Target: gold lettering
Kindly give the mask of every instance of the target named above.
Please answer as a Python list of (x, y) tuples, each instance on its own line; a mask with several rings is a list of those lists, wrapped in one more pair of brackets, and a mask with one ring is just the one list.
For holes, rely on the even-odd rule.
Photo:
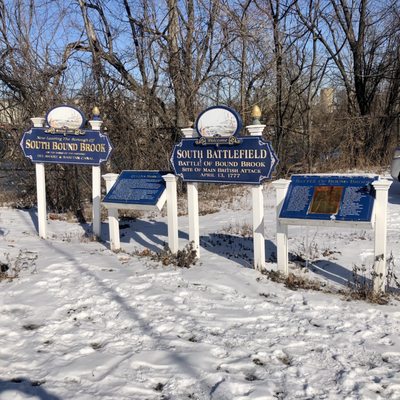
[(62, 143), (52, 142), (52, 150), (63, 151), (75, 151), (79, 148), (78, 147), (76, 143)]
[(261, 161), (257, 162), (242, 161), (240, 166), (243, 167), (253, 168), (256, 167), (265, 167), (265, 163)]
[(47, 150), (50, 150), (50, 143), (48, 142), (44, 142), (35, 140), (27, 139), (25, 143), (27, 149)]
[(178, 149), (176, 155), (177, 153), (177, 158), (203, 158), (203, 151), (201, 150), (186, 150)]

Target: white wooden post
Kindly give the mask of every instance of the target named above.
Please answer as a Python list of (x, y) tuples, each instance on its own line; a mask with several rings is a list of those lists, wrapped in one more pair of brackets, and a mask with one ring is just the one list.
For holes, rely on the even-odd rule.
[[(37, 198), (38, 222), (38, 231), (40, 238), (47, 239), (47, 221), (46, 223), (47, 215), (46, 194), (45, 171), (45, 167), (44, 163), (35, 163), (36, 178)], [(44, 127), (45, 118), (39, 117), (30, 118), (34, 127)]]
[(166, 181), (167, 201), (168, 225), (168, 245), (170, 250), (173, 254), (177, 253), (179, 248), (178, 237), (178, 227), (177, 204), (177, 177), (172, 174), (163, 175), (163, 179)]
[[(120, 245), (119, 220), (118, 222), (118, 208), (109, 208), (108, 211), (109, 234), (110, 238), (110, 249), (113, 251), (119, 250), (121, 246)], [(106, 184), (106, 188), (107, 194), (118, 178), (118, 174), (111, 173), (103, 175), (103, 179), (105, 180)]]
[(35, 163), (36, 175), (37, 200), (38, 220), (38, 226), (39, 236), (44, 239), (48, 238), (47, 237), (47, 221), (46, 223), (47, 216), (46, 195), (45, 172), (45, 167), (43, 163)]
[(392, 182), (384, 179), (382, 180), (374, 181), (372, 184), (376, 190), (375, 207), (375, 223), (374, 227), (375, 233), (375, 244), (374, 255), (375, 259), (374, 264), (374, 271), (376, 274), (374, 281), (374, 293), (385, 292), (386, 268), (386, 248), (387, 226), (387, 214), (388, 192)]
[(101, 170), (100, 166), (92, 166), (92, 230), (94, 235), (99, 238), (101, 237)]
[[(252, 197), (253, 219), (253, 241), (254, 263), (254, 268), (260, 271), (265, 269), (265, 247), (264, 224), (264, 215), (263, 186), (262, 184), (252, 187)], [(265, 125), (256, 124), (247, 126), (246, 127), (251, 136), (261, 136)]]
[[(93, 233), (97, 238), (101, 237), (101, 166), (92, 166), (92, 229)], [(89, 123), (91, 126), (92, 130), (100, 131), (102, 120), (90, 120)]]
[[(199, 216), (198, 193), (198, 184), (195, 182), (188, 182), (187, 185), (188, 214), (189, 234), (189, 241), (193, 243), (193, 247), (196, 252), (197, 257), (200, 258), (200, 251), (199, 228)], [(196, 130), (192, 128), (186, 128), (181, 130), (185, 137), (186, 138), (194, 138), (198, 136)]]
[(288, 226), (280, 223), (279, 219), (279, 215), (282, 208), (283, 204), (290, 182), (290, 180), (280, 179), (272, 183), (272, 184), (276, 190), (276, 218), (277, 232), (276, 236), (277, 256), (277, 264), (278, 270), (285, 275), (283, 276), (288, 276), (289, 271), (288, 266)]
[(199, 215), (198, 192), (198, 184), (194, 182), (187, 184), (188, 211), (189, 227), (189, 241), (193, 243), (193, 249), (195, 250), (197, 258), (200, 258), (200, 249), (199, 226)]
[(254, 268), (260, 271), (265, 269), (265, 248), (264, 225), (264, 214), (263, 189), (263, 185), (259, 185), (252, 188), (253, 224), (253, 235), (254, 257)]

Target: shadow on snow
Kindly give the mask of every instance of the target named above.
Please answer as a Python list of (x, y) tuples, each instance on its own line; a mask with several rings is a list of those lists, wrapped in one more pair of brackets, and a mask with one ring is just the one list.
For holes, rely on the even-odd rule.
[(0, 379), (0, 399), (1, 397), (1, 393), (8, 392), (17, 392), (26, 395), (33, 396), (41, 400), (61, 400), (61, 398), (50, 393), (44, 388), (41, 386), (46, 382), (36, 381), (32, 381), (28, 378), (23, 377), (19, 377), (11, 380), (4, 380)]

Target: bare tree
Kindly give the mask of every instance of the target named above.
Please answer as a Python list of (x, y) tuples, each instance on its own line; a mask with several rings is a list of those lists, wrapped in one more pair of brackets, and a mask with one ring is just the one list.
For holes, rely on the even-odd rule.
[[(67, 100), (69, 94), (67, 89), (69, 86), (67, 70), (72, 64), (72, 57), (80, 46), (79, 41), (69, 40), (69, 22), (67, 17), (70, 11), (62, 1), (47, 2), (39, 0), (16, 0), (14, 1), (0, 1), (0, 75), (2, 102), (7, 104), (10, 110), (12, 134), (14, 148), (13, 157), (15, 180), (24, 183), (31, 192), (27, 192), (26, 199), (28, 199), (34, 188), (31, 164), (24, 158), (19, 148), (19, 141), (22, 130), (29, 126), (29, 118), (36, 116), (43, 116), (48, 109), (56, 104)], [(48, 205), (54, 209), (64, 210), (68, 209), (76, 211), (81, 208), (85, 198), (85, 186), (81, 185), (80, 172), (77, 167), (55, 166), (48, 166), (48, 184), (47, 196)], [(25, 169), (25, 174), (17, 173), (21, 168)]]
[(19, 105), (24, 107), (25, 117), (30, 117), (34, 115), (43, 114), (49, 104), (59, 101), (63, 96), (64, 74), (71, 56), (76, 49), (75, 43), (66, 41), (58, 43), (56, 39), (60, 32), (61, 27), (60, 22), (64, 17), (65, 13), (62, 3), (53, 2), (53, 6), (56, 17), (50, 18), (46, 3), (33, 0), (17, 0), (12, 2), (0, 1), (0, 80), (8, 90), (7, 96), (10, 101), (17, 101)]
[[(305, 26), (310, 30), (324, 47), (339, 73), (347, 94), (347, 99), (349, 114), (355, 116), (367, 117), (363, 130), (364, 134), (360, 139), (362, 146), (357, 150), (358, 154), (363, 153), (367, 155), (376, 150), (375, 125), (375, 121), (371, 122), (369, 118), (376, 115), (376, 98), (381, 95), (387, 79), (392, 80), (398, 61), (393, 55), (396, 51), (393, 44), (398, 42), (399, 23), (393, 25), (393, 17), (398, 11), (398, 3), (379, 3), (368, 0), (360, 0), (349, 2), (347, 0), (323, 2), (312, 0), (312, 6), (319, 14), (318, 23), (312, 23), (304, 10), (304, 3), (296, 2), (297, 12)], [(390, 102), (396, 104), (396, 95), (392, 92)], [(386, 132), (388, 128), (387, 124), (390, 120), (385, 119)], [(386, 112), (390, 111), (384, 106)]]
[[(221, 22), (220, 1), (212, 0), (208, 2), (189, 0), (182, 3), (175, 0), (168, 0), (160, 7), (149, 0), (140, 1), (140, 6), (133, 7), (129, 0), (123, 0), (119, 3), (114, 2), (114, 9), (107, 9), (101, 0), (84, 1), (78, 0), (85, 26), (87, 37), (94, 60), (100, 59), (113, 69), (114, 75), (134, 96), (148, 104), (150, 110), (157, 115), (162, 125), (184, 127), (196, 114), (196, 98), (200, 89), (209, 78), (226, 46), (223, 29), (218, 33), (217, 25)], [(135, 52), (127, 56), (126, 51), (115, 45), (116, 38), (123, 33), (125, 45), (131, 42)], [(112, 27), (117, 21), (121, 27), (128, 22), (130, 34), (128, 37), (125, 27), (120, 32)], [(124, 20), (116, 15), (116, 11), (124, 13)], [(89, 10), (95, 12), (90, 17)], [(102, 33), (101, 40), (98, 32)], [(119, 37), (119, 44), (123, 40)]]

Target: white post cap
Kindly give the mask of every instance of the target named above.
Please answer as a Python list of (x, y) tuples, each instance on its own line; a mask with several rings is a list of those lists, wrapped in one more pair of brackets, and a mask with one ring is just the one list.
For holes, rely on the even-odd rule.
[(168, 182), (172, 182), (177, 181), (178, 177), (173, 174), (169, 173), (170, 174), (164, 175), (162, 176), (165, 181)]
[(118, 178), (119, 174), (113, 173), (108, 173), (103, 175), (102, 174), (102, 178), (106, 181), (110, 181), (115, 180)]
[(247, 131), (249, 132), (251, 136), (261, 136), (264, 129), (266, 125), (250, 125), (246, 126)]
[(197, 137), (197, 133), (195, 129), (191, 128), (183, 128), (181, 130), (185, 138), (192, 138)]
[(272, 184), (275, 189), (286, 189), (290, 183), (292, 181), (285, 179), (278, 179), (280, 180), (273, 181)]
[(94, 130), (100, 130), (101, 128), (101, 126), (103, 122), (102, 120), (90, 120), (89, 123), (93, 131)]
[(33, 124), (34, 127), (43, 127), (45, 122), (45, 118), (41, 117), (34, 117), (32, 118), (31, 119), (31, 120)]
[(390, 186), (392, 185), (392, 181), (390, 181), (386, 179), (382, 179), (372, 182), (372, 184), (376, 190), (389, 190)]

